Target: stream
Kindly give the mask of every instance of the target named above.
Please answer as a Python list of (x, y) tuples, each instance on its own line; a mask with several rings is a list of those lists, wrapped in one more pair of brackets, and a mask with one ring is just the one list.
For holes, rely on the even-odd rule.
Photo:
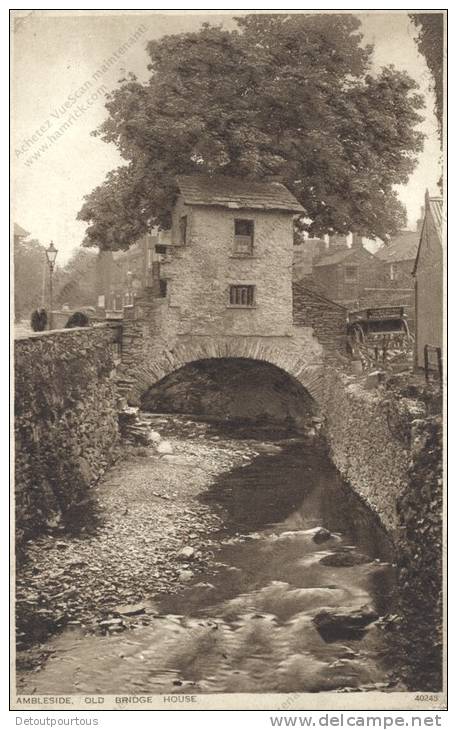
[[(210, 487), (197, 497), (225, 518), (216, 549), (206, 572), (193, 575), (175, 594), (154, 596), (151, 600), (152, 619), (147, 625), (106, 636), (86, 635), (79, 627), (67, 628), (52, 639), (54, 652), (41, 670), (22, 677), (21, 692), (43, 694), (165, 694), (297, 692), (395, 690), (394, 659), (387, 635), (377, 618), (391, 611), (395, 597), (395, 574), (389, 542), (374, 516), (342, 482), (318, 439), (286, 438), (279, 432), (261, 432), (211, 425), (208, 432), (221, 441), (258, 444), (256, 457), (216, 477)], [(370, 621), (353, 617), (361, 610), (371, 612)]]

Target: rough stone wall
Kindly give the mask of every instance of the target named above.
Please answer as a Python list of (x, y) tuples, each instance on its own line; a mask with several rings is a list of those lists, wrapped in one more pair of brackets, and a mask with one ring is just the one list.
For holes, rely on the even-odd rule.
[(403, 678), (406, 686), (413, 691), (440, 691), (442, 687), (442, 568), (443, 488), (441, 395), (437, 386), (427, 387), (408, 382), (411, 376), (406, 375), (403, 385), (394, 378), (383, 386), (367, 391), (359, 380), (328, 367), (324, 377), (324, 404), (331, 457), (341, 474), (379, 517), (395, 548), (398, 570), (398, 607), (389, 626), (406, 659)]
[(339, 305), (305, 287), (303, 284), (293, 283), (293, 314), (294, 324), (300, 326), (311, 326), (318, 340), (327, 352), (345, 352), (346, 344), (346, 321), (347, 313), (345, 309)]
[[(176, 314), (178, 334), (213, 335), (286, 335), (292, 331), (292, 292), (291, 288), (293, 244), (292, 214), (278, 211), (233, 210), (211, 206), (184, 207), (178, 198), (173, 217), (173, 242), (178, 241), (179, 216), (187, 214), (187, 245), (172, 247), (170, 261), (162, 264), (161, 275), (168, 280), (169, 304)], [(234, 252), (234, 219), (254, 220), (254, 248), (252, 257), (237, 257)], [(229, 306), (229, 288), (231, 284), (253, 284), (256, 288), (254, 308), (237, 308)]]
[(39, 333), (15, 341), (14, 366), (15, 388), (15, 469), (16, 524), (18, 541), (37, 533), (48, 525), (55, 525), (87, 500), (89, 487), (101, 474), (109, 463), (117, 435), (117, 416), (113, 358), (111, 346), (116, 333), (110, 326), (103, 326)]
[(333, 461), (342, 475), (379, 516), (392, 537), (396, 537), (401, 525), (398, 510), (398, 500), (409, 485), (412, 436), (415, 425), (430, 414), (425, 396), (418, 396), (414, 388), (401, 391), (394, 390), (389, 383), (379, 388), (367, 389), (366, 378), (347, 375), (331, 367), (326, 367), (324, 372), (322, 406), (327, 421), (327, 433)]
[[(409, 658), (410, 668), (405, 679), (408, 686), (412, 686), (429, 691), (440, 691), (442, 686), (443, 606), (443, 536), (442, 421), (440, 416), (430, 416), (415, 422), (412, 429), (411, 458), (409, 468), (409, 486), (398, 498), (398, 515), (401, 526), (398, 543), (399, 584), (403, 589), (400, 593), (400, 612), (403, 623), (403, 636), (407, 644), (406, 651)], [(414, 589), (413, 600), (411, 596), (410, 586)]]

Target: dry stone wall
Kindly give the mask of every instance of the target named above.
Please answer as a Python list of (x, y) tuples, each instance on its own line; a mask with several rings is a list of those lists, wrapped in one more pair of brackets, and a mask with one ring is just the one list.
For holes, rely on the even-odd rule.
[(57, 526), (75, 509), (84, 510), (88, 497), (88, 488), (101, 474), (109, 463), (117, 436), (117, 416), (113, 358), (111, 346), (116, 333), (108, 326), (38, 333), (15, 341), (15, 477), (16, 528), (19, 541), (36, 534), (47, 526)]
[(346, 349), (346, 326), (347, 310), (340, 305), (313, 291), (299, 282), (293, 284), (293, 319), (294, 325), (312, 327), (315, 335), (324, 348), (326, 354), (344, 353)]
[(414, 690), (440, 691), (442, 687), (442, 630), (443, 604), (442, 600), (443, 500), (441, 392), (438, 386), (417, 385), (409, 373), (389, 380), (378, 388), (367, 390), (360, 378), (348, 376), (328, 367), (324, 377), (324, 407), (326, 415), (327, 433), (332, 459), (342, 475), (378, 516), (388, 533), (395, 549), (398, 569), (398, 614), (393, 617), (391, 628), (408, 660), (403, 678), (406, 686)]
[(395, 536), (400, 528), (397, 502), (409, 483), (410, 475), (412, 432), (418, 422), (428, 417), (430, 408), (426, 401), (415, 393), (406, 391), (398, 392), (389, 382), (376, 388), (376, 377), (370, 378), (349, 375), (328, 366), (324, 373), (323, 398), (322, 407), (326, 417), (327, 435), (333, 461), (342, 475), (378, 515), (388, 531)]

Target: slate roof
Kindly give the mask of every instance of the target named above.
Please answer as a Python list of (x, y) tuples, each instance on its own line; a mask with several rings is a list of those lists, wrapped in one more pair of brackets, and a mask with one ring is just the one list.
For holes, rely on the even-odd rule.
[(27, 237), (30, 233), (24, 230), (19, 224), (15, 223), (14, 224), (14, 236), (17, 237)]
[[(442, 205), (443, 202), (441, 197), (430, 197), (427, 190), (425, 198), (425, 215), (423, 228), (429, 212), (435, 228), (439, 241), (442, 247), (442, 241), (443, 233), (442, 226), (443, 222)], [(417, 253), (412, 274), (415, 275), (419, 261), (420, 251), (421, 245), (418, 246)], [(420, 241), (420, 245), (422, 242), (422, 232), (421, 230)]]
[(420, 238), (420, 231), (413, 231), (403, 230), (387, 245), (381, 247), (375, 254), (376, 258), (386, 263), (414, 260), (416, 256)]
[(293, 282), (293, 294), (297, 295), (296, 294), (302, 291), (308, 294), (312, 297), (333, 306), (336, 309), (347, 311), (347, 308), (343, 305), (330, 299), (327, 297), (306, 285), (302, 280), (298, 282)]
[(326, 254), (320, 259), (314, 263), (314, 267), (320, 267), (333, 265), (338, 264), (345, 260), (347, 258), (354, 254), (354, 249), (350, 248), (343, 248), (334, 252)]
[(225, 176), (193, 175), (179, 175), (176, 179), (180, 191), (186, 204), (192, 205), (216, 206), (245, 209), (282, 210), (295, 213), (303, 213), (304, 209), (301, 205), (285, 186), (276, 182), (256, 182), (242, 178), (237, 178)]

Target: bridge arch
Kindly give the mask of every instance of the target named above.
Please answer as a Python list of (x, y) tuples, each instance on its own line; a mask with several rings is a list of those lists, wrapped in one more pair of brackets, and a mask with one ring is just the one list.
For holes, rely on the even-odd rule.
[(285, 373), (304, 388), (320, 408), (322, 401), (323, 375), (322, 349), (314, 338), (309, 338), (310, 342), (303, 342), (300, 347), (294, 339), (251, 337), (199, 338), (195, 337), (188, 341), (176, 344), (169, 348), (156, 348), (152, 351), (142, 353), (127, 364), (121, 370), (119, 381), (121, 393), (131, 405), (139, 405), (142, 396), (148, 389), (176, 371), (199, 361), (225, 359), (248, 360), (269, 364)]

